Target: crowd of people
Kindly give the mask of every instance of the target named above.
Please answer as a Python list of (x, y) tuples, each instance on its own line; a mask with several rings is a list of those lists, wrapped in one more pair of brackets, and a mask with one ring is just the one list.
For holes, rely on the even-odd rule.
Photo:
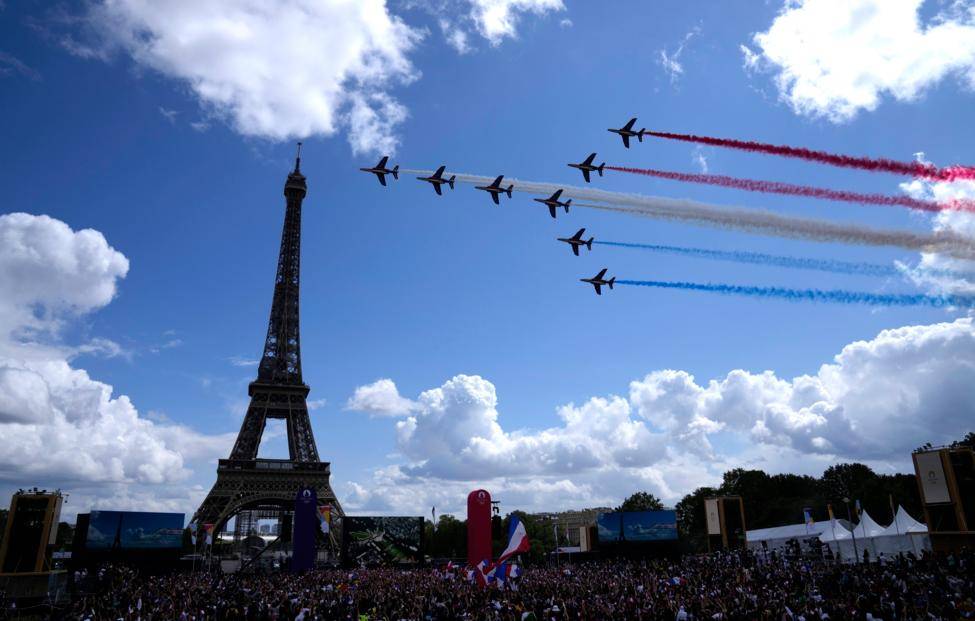
[(351, 570), (325, 569), (303, 573), (235, 574), (178, 573), (151, 576), (123, 567), (104, 567), (81, 579), (71, 608), (55, 612), (54, 617), (88, 621), (149, 620), (209, 621), (418, 620), (553, 621), (618, 619), (684, 621), (708, 619), (733, 620), (904, 620), (975, 619), (975, 555), (968, 553), (921, 559), (902, 557), (866, 564), (840, 564), (781, 557), (771, 559), (745, 552), (724, 552), (669, 560), (610, 560), (525, 568), (522, 576), (502, 586), (484, 586), (468, 580), (467, 572), (433, 567), (407, 569), (377, 568)]

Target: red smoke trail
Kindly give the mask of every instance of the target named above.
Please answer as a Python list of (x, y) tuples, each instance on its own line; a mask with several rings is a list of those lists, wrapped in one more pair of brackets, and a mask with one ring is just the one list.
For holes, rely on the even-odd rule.
[(961, 179), (975, 179), (975, 167), (967, 166), (955, 166), (943, 168), (919, 162), (904, 162), (881, 158), (858, 157), (842, 155), (796, 147), (755, 142), (664, 132), (647, 131), (646, 134), (666, 139), (683, 141), (802, 159), (840, 167), (846, 167), (878, 172), (886, 172), (943, 181), (953, 181)]
[(900, 206), (931, 212), (937, 212), (949, 209), (975, 212), (975, 202), (971, 201), (954, 200), (947, 203), (940, 203), (895, 195), (869, 194), (768, 181), (737, 178), (723, 175), (693, 174), (649, 169), (609, 166), (605, 167), (609, 170), (618, 171), (680, 181), (727, 187), (757, 192), (793, 195), (864, 204)]

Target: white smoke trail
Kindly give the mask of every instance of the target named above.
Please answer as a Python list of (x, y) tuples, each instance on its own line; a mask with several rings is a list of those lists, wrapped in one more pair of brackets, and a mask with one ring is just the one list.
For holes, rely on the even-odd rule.
[[(573, 203), (573, 206), (627, 213), (653, 218), (682, 221), (755, 233), (808, 240), (879, 246), (893, 246), (917, 251), (948, 254), (959, 258), (975, 259), (975, 244), (970, 240), (949, 231), (941, 231), (930, 233), (877, 229), (849, 224), (842, 224), (813, 219), (784, 216), (757, 209), (729, 208), (695, 201), (607, 191), (598, 189), (519, 180), (505, 177), (504, 185), (513, 184), (515, 191), (545, 196), (563, 189), (561, 199), (571, 198), (588, 202)], [(456, 175), (456, 180), (464, 183), (486, 185), (493, 181), (494, 177), (445, 172), (445, 178)], [(430, 175), (434, 171), (401, 169), (404, 174)]]

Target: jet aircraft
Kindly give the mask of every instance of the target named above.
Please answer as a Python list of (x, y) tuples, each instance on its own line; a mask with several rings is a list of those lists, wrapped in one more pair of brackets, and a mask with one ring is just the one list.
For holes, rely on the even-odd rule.
[(587, 240), (581, 239), (585, 231), (585, 228), (580, 228), (571, 238), (557, 238), (558, 241), (564, 242), (569, 244), (575, 256), (579, 256), (579, 250), (580, 246), (586, 246), (591, 252), (591, 247), (595, 237), (591, 237)]
[(534, 198), (533, 200), (546, 205), (549, 209), (552, 218), (556, 218), (556, 213), (557, 207), (563, 207), (566, 213), (569, 213), (569, 207), (573, 199), (569, 199), (563, 202), (559, 201), (559, 198), (564, 190), (559, 189), (550, 197), (546, 199), (538, 198)]
[(635, 136), (641, 142), (646, 131), (646, 127), (636, 132), (632, 129), (637, 119), (634, 117), (625, 125), (621, 128), (617, 129), (609, 128), (608, 131), (615, 133), (621, 136), (625, 148), (629, 148), (630, 144), (629, 139)]
[(597, 295), (601, 295), (601, 285), (608, 285), (612, 291), (616, 278), (614, 277), (607, 280), (604, 277), (607, 271), (607, 268), (603, 268), (597, 275), (592, 278), (585, 279), (587, 278), (580, 279), (580, 281), (589, 283), (593, 285)]
[(603, 170), (605, 163), (600, 164), (599, 166), (595, 166), (593, 163), (596, 153), (591, 153), (582, 163), (578, 164), (571, 163), (567, 166), (579, 169), (582, 173), (586, 182), (590, 182), (590, 171), (596, 171), (601, 176), (603, 176)]
[(389, 157), (385, 155), (374, 168), (360, 168), (362, 172), (372, 173), (376, 175), (381, 185), (386, 186), (387, 184), (385, 177), (386, 174), (391, 174), (394, 179), (398, 179), (399, 166), (397, 165), (392, 169), (387, 169), (386, 167)]
[(510, 184), (506, 189), (500, 186), (503, 179), (503, 175), (499, 175), (490, 186), (475, 186), (476, 189), (485, 191), (491, 194), (491, 196), (495, 204), (500, 204), (498, 194), (505, 193), (510, 199), (512, 195), (513, 184)]
[(417, 179), (431, 183), (438, 195), (442, 195), (441, 185), (446, 184), (453, 190), (454, 186), (456, 175), (451, 175), (450, 179), (444, 179), (442, 176), (446, 166), (440, 166), (431, 177), (417, 177)]

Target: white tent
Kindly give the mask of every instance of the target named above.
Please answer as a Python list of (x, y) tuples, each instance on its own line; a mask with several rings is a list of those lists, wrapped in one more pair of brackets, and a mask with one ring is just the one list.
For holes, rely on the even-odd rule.
[[(850, 561), (855, 559), (860, 550), (859, 545), (854, 546), (853, 532), (845, 525), (836, 520), (834, 525), (826, 521), (827, 527), (820, 536), (820, 541), (830, 549), (835, 557), (844, 561)], [(857, 544), (860, 543), (858, 539)]]
[(808, 525), (804, 523), (746, 531), (746, 538), (748, 549), (757, 552), (776, 550), (780, 552), (784, 551), (788, 542), (794, 540), (801, 542), (819, 536), (824, 530), (829, 528), (829, 522), (819, 522)]
[(895, 515), (894, 522), (874, 538), (874, 543), (877, 553), (887, 556), (910, 552), (918, 556), (925, 550), (931, 549), (927, 526), (917, 521), (906, 512), (903, 508), (899, 506)]

